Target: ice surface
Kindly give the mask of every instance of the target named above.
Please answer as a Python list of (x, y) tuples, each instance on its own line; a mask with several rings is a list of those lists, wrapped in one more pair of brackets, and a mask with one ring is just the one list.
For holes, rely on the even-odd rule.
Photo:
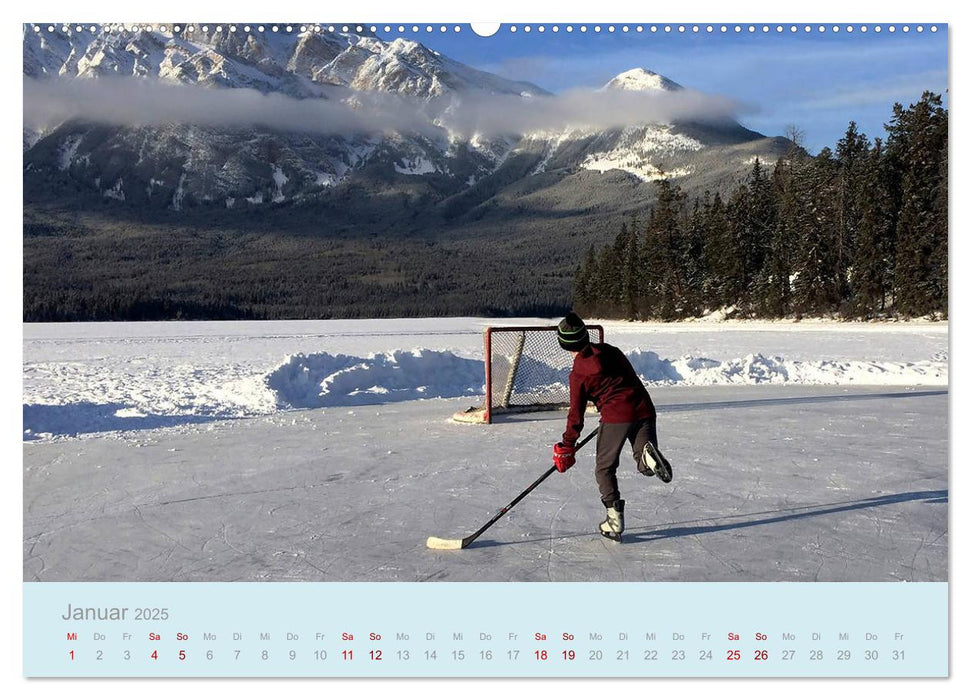
[(444, 552), (425, 549), (426, 537), (462, 538), (476, 530), (548, 467), (550, 446), (563, 430), (563, 413), (535, 414), (488, 426), (455, 425), (444, 418), (463, 406), (456, 400), (413, 401), (381, 406), (335, 407), (86, 439), (24, 445), (24, 580), (162, 580), (571, 581), (575, 580), (742, 581), (946, 580), (947, 574), (947, 395), (942, 389), (901, 390), (819, 387), (743, 386), (739, 387), (659, 387), (652, 392), (659, 407), (659, 442), (676, 469), (671, 485), (639, 475), (625, 452), (618, 477), (626, 501), (627, 540), (617, 546), (594, 533), (603, 513), (593, 476), (593, 450), (582, 450), (572, 470), (552, 476), (466, 550)]

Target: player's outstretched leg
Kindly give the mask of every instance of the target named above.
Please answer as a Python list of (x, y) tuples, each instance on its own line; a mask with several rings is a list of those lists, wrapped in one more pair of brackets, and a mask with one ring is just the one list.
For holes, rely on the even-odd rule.
[(667, 483), (671, 482), (673, 478), (673, 471), (671, 465), (656, 446), (649, 440), (648, 440), (638, 461), (638, 470), (647, 476), (656, 475), (662, 482)]
[(622, 534), (624, 530), (624, 509), (625, 501), (619, 499), (610, 503), (604, 502), (606, 509), (606, 518), (600, 525), (600, 531), (601, 535), (616, 542), (620, 542)]

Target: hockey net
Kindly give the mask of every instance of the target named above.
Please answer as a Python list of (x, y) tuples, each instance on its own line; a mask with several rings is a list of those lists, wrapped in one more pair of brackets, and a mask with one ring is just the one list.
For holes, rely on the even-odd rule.
[[(453, 420), (472, 423), (490, 423), (497, 414), (552, 410), (569, 407), (569, 373), (572, 367), (573, 356), (559, 346), (556, 326), (516, 326), (512, 327), (488, 327), (485, 332), (485, 398), (482, 406), (474, 406), (453, 416)], [(603, 327), (596, 325), (588, 325), (591, 343), (603, 343)]]

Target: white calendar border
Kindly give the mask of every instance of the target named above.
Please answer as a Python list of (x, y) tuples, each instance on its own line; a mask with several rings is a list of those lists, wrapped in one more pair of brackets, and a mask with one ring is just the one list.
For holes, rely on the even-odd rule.
[[(22, 238), (18, 233), (22, 220), (22, 177), (19, 160), (11, 157), (3, 183), (5, 264), (1, 293), (6, 338), (16, 338), (20, 346), (4, 343), (3, 395), (10, 398), (3, 405), (5, 439), (4, 537), (7, 575), (3, 584), (2, 628), (3, 684), (9, 695), (64, 699), (80, 692), (95, 694), (99, 698), (166, 698), (174, 693), (191, 696), (232, 693), (234, 698), (260, 698), (272, 693), (416, 693), (428, 698), (463, 696), (469, 698), (542, 692), (553, 698), (587, 698), (604, 693), (647, 693), (658, 696), (687, 692), (751, 697), (815, 698), (820, 693), (876, 693), (883, 698), (908, 698), (929, 691), (937, 695), (966, 694), (969, 689), (964, 628), (966, 604), (953, 591), (968, 578), (968, 561), (951, 556), (951, 681), (893, 680), (823, 680), (808, 682), (769, 679), (728, 681), (693, 679), (653, 680), (648, 687), (635, 680), (572, 679), (554, 680), (511, 680), (483, 683), (447, 679), (425, 680), (186, 680), (151, 683), (130, 680), (24, 681), (20, 631), (22, 627), (22, 414), (11, 398), (22, 392)], [(517, 0), (482, 0), (478, 3), (428, 0), (413, 4), (374, 0), (359, 14), (360, 4), (292, 2), (277, 7), (280, 21), (325, 16), (341, 21), (576, 22), (580, 21), (729, 22), (958, 22), (949, 28), (952, 89), (964, 77), (966, 48), (962, 44), (970, 25), (959, 21), (953, 3), (940, 1), (871, 3), (818, 0), (801, 7), (766, 1), (736, 3), (705, 1), (666, 4), (601, 0), (592, 3), (532, 2)], [(4, 83), (17, 108), (3, 112), (8, 153), (17, 153), (16, 121), (20, 118), (22, 101), (20, 24), (30, 21), (152, 20), (180, 16), (203, 22), (233, 16), (268, 17), (272, 8), (254, 0), (166, 1), (158, 7), (111, 0), (100, 1), (95, 8), (61, 0), (18, 4), (3, 11)], [(954, 507), (953, 494), (969, 483), (964, 464), (953, 457), (970, 455), (967, 431), (955, 431), (951, 438), (950, 553), (955, 553), (967, 531), (968, 513)], [(952, 192), (966, 191), (968, 152), (963, 132), (969, 126), (961, 108), (962, 92), (948, 96), (952, 112), (952, 164)], [(968, 307), (967, 275), (951, 275), (951, 349), (965, 355)], [(949, 247), (953, 270), (962, 271), (956, 261), (967, 263), (966, 243), (971, 227), (962, 198), (952, 197), (950, 214), (952, 235)], [(968, 422), (967, 382), (961, 366), (951, 368), (951, 425)]]

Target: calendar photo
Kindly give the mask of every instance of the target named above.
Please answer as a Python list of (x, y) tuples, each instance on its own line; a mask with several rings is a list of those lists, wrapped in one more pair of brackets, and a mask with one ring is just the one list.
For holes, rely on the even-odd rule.
[[(655, 613), (699, 584), (845, 584), (861, 610), (881, 599), (862, 584), (883, 584), (889, 600), (931, 583), (946, 618), (949, 526), (948, 29), (947, 23), (767, 24), (564, 23), (526, 24), (255, 22), (221, 22), (23, 24), (23, 567), (24, 590), (49, 602), (60, 637), (104, 623), (169, 625), (164, 584), (233, 584), (234, 588), (198, 588), (191, 604), (217, 618), (227, 597), (269, 593), (280, 607), (315, 599), (309, 584), (341, 584), (352, 598), (379, 585), (444, 612), (465, 584), (492, 596), (490, 584), (618, 584), (672, 584), (646, 597)], [(317, 670), (349, 660), (336, 639), (429, 639), (341, 627), (314, 639)], [(879, 630), (879, 655), (859, 673), (903, 674), (901, 629)], [(123, 603), (93, 593), (100, 584), (145, 584), (116, 591), (157, 591), (154, 602)], [(159, 654), (205, 675), (205, 651), (177, 645)], [(758, 652), (780, 653), (716, 650), (712, 674), (729, 673), (732, 651), (757, 674)], [(541, 649), (565, 665), (570, 651), (598, 674), (592, 647)], [(801, 587), (806, 615), (825, 607), (820, 588)], [(484, 645), (488, 618), (484, 605), (466, 637)], [(300, 663), (312, 653), (293, 645), (267, 663)], [(197, 641), (219, 625), (187, 631), (185, 614), (170, 632)], [(731, 589), (739, 605), (756, 604), (762, 588)], [(533, 672), (498, 647), (487, 647), (520, 675)], [(831, 648), (806, 674), (838, 662)], [(509, 624), (488, 637), (512, 645)], [(527, 598), (542, 609), (541, 586)]]

